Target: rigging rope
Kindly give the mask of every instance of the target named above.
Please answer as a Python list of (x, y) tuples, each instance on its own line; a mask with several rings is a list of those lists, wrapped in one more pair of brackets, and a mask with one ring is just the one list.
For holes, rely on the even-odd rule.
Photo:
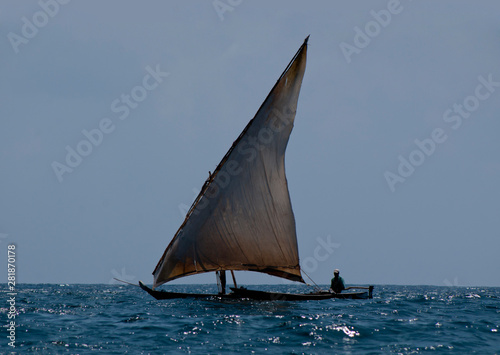
[[(316, 289), (321, 292), (324, 292), (314, 281), (302, 268), (301, 270), (309, 279), (314, 284)], [(306, 284), (309, 286), (312, 286), (308, 284)]]

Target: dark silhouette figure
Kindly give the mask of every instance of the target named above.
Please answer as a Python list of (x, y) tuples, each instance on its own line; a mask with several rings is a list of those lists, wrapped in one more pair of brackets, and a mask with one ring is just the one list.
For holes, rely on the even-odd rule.
[(343, 278), (339, 276), (339, 271), (340, 270), (336, 269), (334, 271), (334, 277), (331, 281), (331, 285), (330, 290), (334, 292), (335, 293), (341, 293), (344, 289), (345, 291), (345, 287)]

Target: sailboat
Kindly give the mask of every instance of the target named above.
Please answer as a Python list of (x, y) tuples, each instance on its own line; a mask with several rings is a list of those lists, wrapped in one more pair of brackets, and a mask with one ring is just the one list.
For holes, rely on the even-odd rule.
[[(369, 291), (338, 293), (318, 290), (307, 294), (298, 294), (258, 291), (237, 286), (233, 271), (240, 270), (259, 272), (294, 281), (304, 283), (300, 267), (295, 222), (285, 172), (285, 151), (294, 122), (299, 94), (306, 65), (308, 36), (281, 75), (254, 117), (247, 125), (203, 185), (199, 194), (195, 199), (184, 220), (158, 262), (153, 272), (154, 278), (153, 289), (139, 282), (140, 287), (157, 299), (200, 297), (246, 298), (264, 300), (305, 300), (339, 298), (371, 298), (373, 286), (365, 288)], [(179, 278), (207, 272), (216, 272), (223, 286), (218, 295), (169, 292), (156, 290), (158, 286)], [(225, 271), (230, 271), (234, 282), (231, 293), (225, 294)]]

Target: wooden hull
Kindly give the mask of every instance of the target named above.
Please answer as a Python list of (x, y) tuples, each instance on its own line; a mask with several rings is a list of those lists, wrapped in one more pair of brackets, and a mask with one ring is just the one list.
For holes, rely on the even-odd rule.
[(373, 287), (371, 286), (368, 292), (352, 292), (340, 293), (320, 292), (305, 294), (297, 294), (249, 290), (245, 288), (230, 288), (233, 292), (227, 295), (211, 294), (182, 293), (153, 290), (139, 281), (139, 286), (152, 296), (158, 300), (168, 299), (189, 298), (206, 298), (215, 297), (227, 299), (247, 299), (260, 300), (283, 301), (317, 300), (332, 299), (365, 299), (372, 298), (372, 293)]
[(327, 291), (304, 294), (296, 294), (250, 290), (243, 288), (231, 288), (235, 296), (243, 298), (248, 298), (258, 300), (292, 301), (309, 300), (340, 299), (366, 299), (371, 298), (371, 292), (357, 292), (335, 293), (325, 292)]

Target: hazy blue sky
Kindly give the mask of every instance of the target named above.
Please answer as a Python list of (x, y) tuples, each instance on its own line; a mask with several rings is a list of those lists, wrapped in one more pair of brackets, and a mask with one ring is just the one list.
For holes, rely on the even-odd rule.
[[(8, 242), (17, 243), (17, 282), (76, 283), (107, 283), (115, 276), (131, 281), (153, 282), (151, 272), (183, 219), (183, 211), (257, 109), (306, 36), (310, 34), (308, 58), (295, 124), (286, 155), (287, 177), (296, 220), (302, 267), (318, 283), (328, 283), (336, 267), (349, 283), (463, 285), (500, 286), (500, 157), (500, 3), (496, 1), (248, 1), (83, 1), (43, 0), (37, 1), (4, 2), (0, 14), (0, 123), (0, 255), (4, 267)], [(241, 283), (281, 283), (279, 279), (253, 273), (237, 273)], [(189, 283), (215, 282), (213, 273), (178, 280)], [(0, 280), (8, 279), (5, 267)]]

